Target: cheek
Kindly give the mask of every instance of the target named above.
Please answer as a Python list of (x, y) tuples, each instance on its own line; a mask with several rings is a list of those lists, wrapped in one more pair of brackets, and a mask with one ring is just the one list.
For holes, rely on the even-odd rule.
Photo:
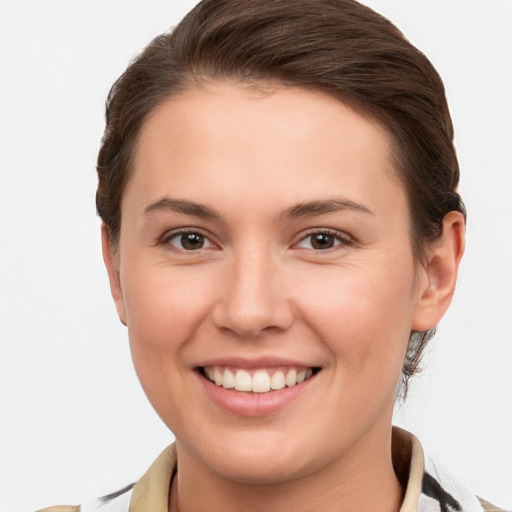
[(204, 285), (201, 278), (191, 279), (191, 273), (170, 272), (168, 268), (146, 269), (138, 275), (133, 264), (129, 278), (125, 280), (123, 290), (129, 330), (130, 348), (135, 369), (141, 384), (149, 400), (164, 422), (171, 426), (168, 422), (173, 419), (172, 427), (180, 430), (179, 420), (181, 411), (188, 410), (190, 397), (187, 393), (187, 387), (190, 383), (190, 368), (187, 363), (185, 354), (191, 340), (195, 339), (205, 320), (208, 316), (209, 291)]
[(381, 374), (386, 369), (398, 378), (403, 361), (411, 329), (412, 305), (413, 270), (406, 273), (406, 277), (401, 273), (387, 270), (381, 273), (368, 271), (370, 267), (366, 265), (365, 269), (352, 269), (343, 272), (334, 279), (330, 276), (317, 276), (315, 289), (300, 294), (300, 304), (301, 316), (319, 336), (338, 362), (343, 365), (345, 371), (358, 378), (367, 371), (370, 382), (377, 376), (373, 373), (377, 368)]
[(129, 329), (130, 341), (136, 367), (140, 359), (148, 358), (154, 362), (175, 358), (186, 341), (191, 339), (208, 314), (210, 290), (204, 285), (212, 280), (202, 279), (200, 271), (193, 273), (161, 268), (139, 274), (133, 272), (125, 282), (123, 291)]

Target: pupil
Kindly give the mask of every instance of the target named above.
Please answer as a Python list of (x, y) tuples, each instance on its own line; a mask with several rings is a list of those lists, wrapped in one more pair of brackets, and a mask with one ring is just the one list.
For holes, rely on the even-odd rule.
[(333, 240), (334, 242), (332, 235), (322, 233), (314, 235), (313, 234), (312, 241), (312, 246), (316, 249), (327, 249), (333, 247)]
[(181, 243), (184, 249), (191, 250), (198, 249), (202, 247), (204, 243), (204, 238), (202, 235), (194, 233), (190, 233), (182, 235), (181, 239)]

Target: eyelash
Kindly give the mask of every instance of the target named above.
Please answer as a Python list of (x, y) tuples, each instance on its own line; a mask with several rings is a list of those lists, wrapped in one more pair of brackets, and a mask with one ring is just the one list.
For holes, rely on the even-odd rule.
[(206, 247), (208, 249), (211, 248), (217, 248), (217, 245), (211, 241), (210, 237), (205, 233), (199, 229), (195, 228), (191, 228), (187, 229), (181, 229), (178, 231), (167, 233), (164, 237), (162, 241), (162, 245), (167, 245), (172, 247), (175, 251), (183, 253), (193, 253), (206, 248), (202, 247), (195, 249), (185, 249), (184, 247), (180, 247), (174, 246), (171, 242), (172, 239), (178, 239), (187, 235), (197, 235), (203, 238), (205, 242), (209, 243), (211, 247)]
[[(338, 231), (324, 228), (314, 228), (301, 237), (299, 241), (293, 244), (293, 248), (304, 249), (309, 249), (318, 252), (330, 252), (340, 246), (350, 247), (354, 242), (352, 238)], [(161, 243), (164, 245), (171, 246), (175, 251), (185, 253), (194, 253), (204, 249), (219, 248), (216, 244), (212, 242), (209, 236), (201, 230), (196, 228), (189, 228), (169, 233), (165, 235)], [(178, 247), (172, 244), (170, 240), (177, 239), (186, 235), (196, 235), (203, 238), (201, 240), (209, 244), (208, 248), (203, 246), (196, 249), (187, 249), (183, 247)], [(304, 247), (300, 247), (300, 244), (305, 243), (309, 238), (313, 246), (312, 236), (330, 236), (334, 241), (332, 246), (326, 248)], [(184, 242), (182, 237), (181, 242)]]
[[(345, 234), (335, 230), (323, 228), (314, 228), (309, 231), (306, 235), (302, 236), (298, 243), (294, 244), (296, 248), (298, 245), (316, 235), (326, 235), (333, 238), (336, 244), (331, 247), (323, 249), (316, 249), (313, 247), (309, 248), (316, 252), (327, 252), (333, 250), (340, 246), (350, 246), (354, 244), (354, 242), (352, 238)], [(305, 247), (301, 247), (307, 249), (309, 249)]]

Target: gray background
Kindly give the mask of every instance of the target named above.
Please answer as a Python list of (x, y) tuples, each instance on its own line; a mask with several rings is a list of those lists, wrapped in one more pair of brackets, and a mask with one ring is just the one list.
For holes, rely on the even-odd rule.
[[(85, 498), (110, 492), (137, 478), (173, 438), (147, 404), (132, 369), (125, 330), (117, 321), (100, 255), (99, 222), (94, 213), (95, 157), (103, 126), (103, 102), (110, 86), (132, 57), (151, 37), (175, 24), (195, 2), (170, 0), (0, 0), (0, 510), (17, 512), (57, 503), (77, 503)], [(512, 506), (512, 336), (509, 323), (512, 312), (512, 249), (511, 96), (512, 2), (508, 0), (366, 0), (368, 4), (389, 17), (430, 57), (444, 78), (455, 123), (463, 179), (461, 189), (469, 211), (468, 247), (455, 300), (427, 356), (425, 372), (415, 380), (407, 405), (397, 411), (396, 421), (417, 433), (427, 447), (441, 456), (446, 466), (484, 496), (508, 507)]]

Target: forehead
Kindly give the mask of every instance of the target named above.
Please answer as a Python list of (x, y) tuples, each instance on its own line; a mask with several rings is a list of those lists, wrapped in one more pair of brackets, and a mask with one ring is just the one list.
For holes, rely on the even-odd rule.
[(350, 192), (353, 199), (389, 188), (402, 188), (391, 163), (389, 136), (380, 124), (358, 113), (339, 101), (322, 93), (295, 88), (276, 87), (263, 89), (226, 83), (220, 83), (188, 90), (157, 107), (147, 119), (142, 127), (134, 159), (134, 173), (126, 194), (135, 188), (146, 202), (166, 194), (197, 199), (207, 202), (211, 200), (226, 201), (238, 197), (241, 203), (247, 200), (275, 196), (281, 201), (296, 202)]

